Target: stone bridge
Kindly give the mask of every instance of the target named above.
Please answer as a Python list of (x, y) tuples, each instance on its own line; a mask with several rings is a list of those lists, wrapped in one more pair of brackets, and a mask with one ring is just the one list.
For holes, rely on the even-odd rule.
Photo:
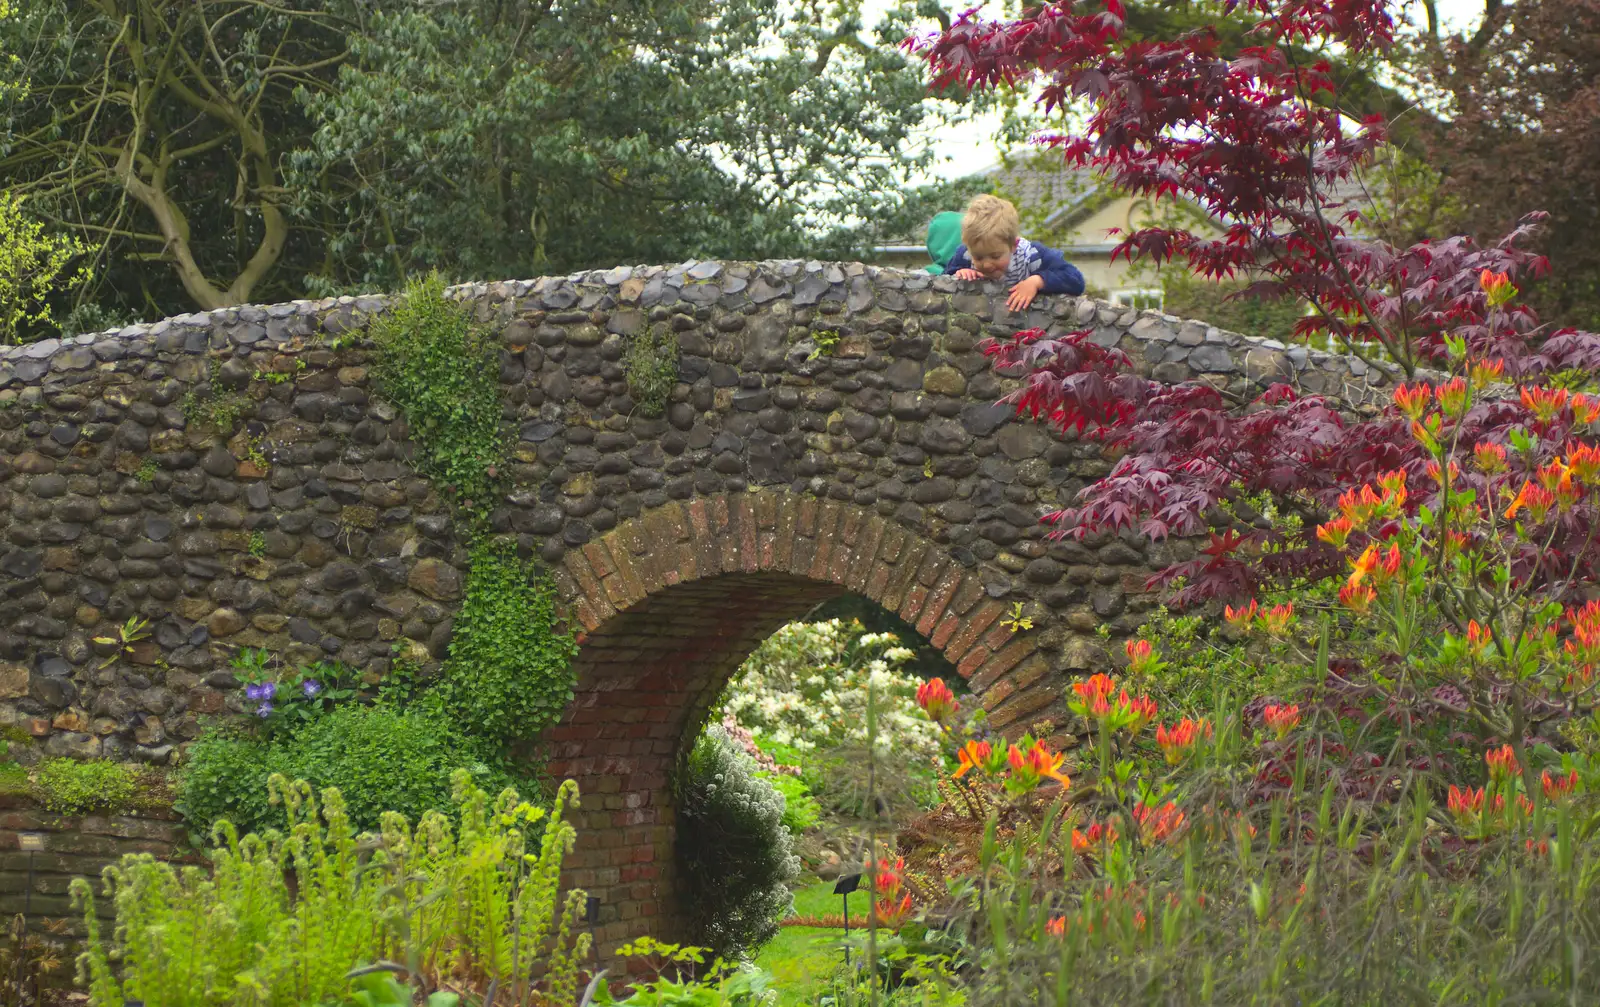
[[(1086, 327), (1160, 378), (1215, 380), (1242, 392), (1277, 379), (1328, 393), (1366, 388), (1361, 363), (1082, 298), (1040, 298), (1026, 315), (1007, 314), (998, 288), (855, 264), (784, 262), (637, 267), (454, 289), (501, 338), (500, 375), (513, 489), (493, 512), (493, 526), (551, 565), (582, 638), (575, 705), (548, 737), (553, 772), (578, 778), (585, 796), (570, 879), (602, 897), (602, 950), (641, 933), (674, 935), (671, 768), (718, 690), (760, 639), (834, 594), (856, 592), (899, 614), (950, 658), (1001, 730), (1053, 729), (1068, 676), (1103, 661), (1095, 630), (1129, 633), (1154, 601), (1141, 592), (1152, 565), (1170, 558), (1137, 537), (1048, 543), (1037, 519), (1110, 467), (1097, 445), (1059, 438), (994, 404), (1005, 389), (976, 347), (982, 338), (1036, 325), (1058, 333)], [(334, 658), (381, 677), (397, 642), (444, 656), (467, 562), (444, 498), (412, 469), (404, 414), (374, 392), (360, 329), (385, 299), (345, 298), (221, 309), (74, 339), (0, 349), (0, 722), (22, 728), (48, 753), (164, 762), (206, 715), (246, 709), (226, 662), (240, 646), (272, 648), (292, 660)], [(676, 336), (679, 378), (662, 417), (648, 418), (630, 395), (624, 356), (642, 333)], [(136, 613), (152, 620), (155, 633), (126, 659), (103, 667), (92, 641)], [(1013, 633), (1002, 617), (1020, 603), (1034, 629)]]

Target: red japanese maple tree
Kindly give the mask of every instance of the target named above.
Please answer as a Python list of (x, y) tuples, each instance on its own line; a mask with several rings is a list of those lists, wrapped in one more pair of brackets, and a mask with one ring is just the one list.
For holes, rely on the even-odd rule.
[[(1390, 44), (1393, 23), (1385, 0), (1242, 0), (1229, 6), (1256, 16), (1260, 45), (1226, 54), (1208, 29), (1169, 39), (1125, 39), (1122, 0), (1047, 4), (1007, 23), (967, 13), (938, 35), (907, 41), (929, 60), (936, 84), (989, 88), (1040, 80), (1046, 107), (1089, 106), (1084, 132), (1043, 136), (1070, 164), (1094, 167), (1122, 191), (1161, 200), (1188, 200), (1221, 224), (1220, 239), (1176, 227), (1149, 227), (1124, 235), (1113, 257), (1179, 259), (1204, 277), (1250, 276), (1249, 295), (1297, 298), (1312, 306), (1295, 335), (1321, 334), (1396, 380), (1439, 381), (1477, 369), (1481, 389), (1463, 414), (1406, 414), (1397, 405), (1357, 420), (1346, 404), (1277, 384), (1254, 403), (1240, 403), (1206, 382), (1169, 385), (1142, 377), (1123, 353), (1094, 344), (1086, 331), (1052, 339), (1037, 329), (985, 346), (998, 369), (1024, 382), (1008, 399), (1021, 413), (1107, 442), (1121, 457), (1111, 473), (1082, 491), (1077, 506), (1048, 515), (1057, 535), (1083, 536), (1134, 528), (1154, 538), (1211, 534), (1199, 558), (1165, 570), (1151, 583), (1177, 586), (1176, 603), (1247, 596), (1282, 576), (1328, 576), (1345, 569), (1341, 551), (1314, 534), (1346, 494), (1388, 472), (1404, 471), (1413, 487), (1405, 513), (1441, 512), (1445, 484), (1426, 478), (1442, 457), (1451, 460), (1452, 491), (1472, 492), (1492, 509), (1590, 433), (1593, 418), (1581, 394), (1535, 410), (1525, 392), (1600, 366), (1600, 337), (1542, 326), (1532, 310), (1506, 300), (1512, 284), (1541, 276), (1548, 264), (1522, 247), (1542, 217), (1531, 212), (1513, 232), (1489, 247), (1459, 236), (1398, 248), (1363, 233), (1360, 210), (1351, 198), (1386, 134), (1379, 119), (1354, 122), (1341, 113), (1329, 64), (1304, 54), (1334, 44), (1353, 57)], [(1593, 581), (1600, 555), (1590, 529), (1600, 514), (1587, 498), (1540, 515), (1552, 528), (1515, 546), (1512, 563), (1524, 582)], [(1301, 522), (1252, 523), (1226, 517), (1265, 495)], [(1456, 465), (1480, 444), (1516, 447), (1503, 470)], [(1394, 531), (1379, 524), (1370, 530), (1379, 541)]]

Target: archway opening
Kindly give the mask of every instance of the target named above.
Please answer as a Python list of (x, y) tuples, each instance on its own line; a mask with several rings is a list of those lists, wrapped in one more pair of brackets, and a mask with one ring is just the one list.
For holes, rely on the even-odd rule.
[(569, 860), (566, 881), (600, 898), (596, 933), (600, 959), (616, 966), (616, 949), (639, 935), (675, 940), (684, 932), (680, 885), (675, 875), (675, 772), (721, 690), (749, 654), (780, 627), (845, 594), (856, 593), (900, 619), (945, 658), (980, 696), (996, 730), (1022, 724), (1053, 700), (1038, 635), (1013, 635), (1002, 618), (1009, 606), (987, 590), (989, 573), (861, 507), (781, 492), (751, 492), (670, 504), (631, 520), (564, 557), (556, 575), (582, 633), (574, 701), (565, 720), (543, 734), (552, 776), (576, 778), (585, 796), (576, 820), (579, 846)]

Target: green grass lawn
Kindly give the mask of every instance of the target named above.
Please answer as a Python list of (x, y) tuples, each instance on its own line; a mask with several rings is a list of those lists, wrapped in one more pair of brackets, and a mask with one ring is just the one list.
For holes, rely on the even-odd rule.
[[(793, 1007), (806, 1003), (816, 988), (824, 982), (843, 961), (841, 947), (843, 930), (839, 928), (783, 927), (775, 938), (762, 948), (755, 965), (773, 974), (779, 1007)], [(844, 899), (832, 893), (833, 882), (823, 882), (797, 890), (794, 894), (796, 915), (811, 916), (842, 912)], [(866, 915), (867, 910), (867, 892), (859, 891), (848, 897), (851, 917)]]

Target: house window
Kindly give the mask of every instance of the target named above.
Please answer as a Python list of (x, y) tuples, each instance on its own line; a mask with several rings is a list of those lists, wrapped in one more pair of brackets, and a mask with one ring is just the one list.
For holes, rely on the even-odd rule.
[(1111, 292), (1111, 303), (1115, 305), (1131, 307), (1142, 310), (1147, 309), (1161, 310), (1163, 303), (1163, 291), (1158, 288), (1128, 288)]

